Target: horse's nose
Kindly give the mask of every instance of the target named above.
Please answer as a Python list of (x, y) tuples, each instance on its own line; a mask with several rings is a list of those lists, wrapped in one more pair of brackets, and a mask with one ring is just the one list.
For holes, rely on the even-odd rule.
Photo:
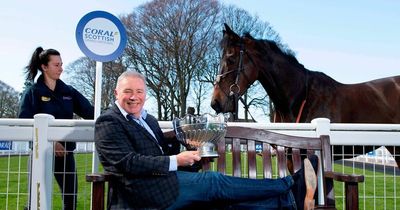
[(221, 112), (221, 108), (220, 103), (216, 100), (212, 100), (211, 105), (211, 107), (217, 112), (215, 113), (220, 113)]

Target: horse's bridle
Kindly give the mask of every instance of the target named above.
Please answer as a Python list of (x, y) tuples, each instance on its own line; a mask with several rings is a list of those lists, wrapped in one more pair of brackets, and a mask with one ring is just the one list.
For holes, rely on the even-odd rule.
[[(228, 99), (233, 100), (234, 120), (238, 119), (238, 101), (240, 100), (244, 104), (246, 104), (242, 97), (240, 97), (240, 87), (238, 83), (239, 82), (240, 74), (243, 73), (244, 77), (249, 81), (248, 77), (247, 76), (244, 71), (243, 59), (246, 52), (244, 45), (243, 37), (241, 37), (240, 40), (240, 47), (239, 62), (237, 70), (236, 69), (228, 71), (222, 74), (218, 74), (215, 81), (214, 85), (219, 85), (217, 84), (221, 81), (219, 80), (224, 77), (228, 74), (232, 73), (236, 71), (236, 74), (235, 83), (229, 86), (229, 94), (227, 94), (224, 90), (220, 89), (225, 95)], [(250, 61), (253, 63), (253, 62), (250, 56), (248, 55)], [(228, 100), (224, 103), (226, 103), (230, 100)]]
[(235, 69), (229, 71), (222, 74), (218, 74), (214, 83), (214, 85), (217, 85), (220, 81), (220, 79), (231, 73), (235, 72), (236, 70), (236, 74), (235, 83), (229, 86), (229, 93), (228, 95), (225, 91), (221, 91), (229, 98), (234, 96), (238, 97), (240, 92), (240, 86), (238, 85), (239, 79), (241, 73), (244, 72), (243, 59), (245, 51), (246, 52), (244, 47), (243, 40), (241, 37), (240, 49), (239, 60), (239, 62), (237, 70)]

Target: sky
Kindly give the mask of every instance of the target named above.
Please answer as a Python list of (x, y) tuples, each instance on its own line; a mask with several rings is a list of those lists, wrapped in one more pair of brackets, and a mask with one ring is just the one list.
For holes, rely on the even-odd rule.
[[(297, 60), (310, 70), (323, 72), (342, 83), (357, 83), (389, 76), (400, 75), (400, 5), (400, 1), (394, 0), (354, 0), (350, 1), (344, 0), (329, 1), (313, 0), (300, 0), (296, 1), (284, 0), (221, 0), (226, 4), (231, 4), (244, 9), (253, 15), (257, 15), (261, 20), (269, 22), (282, 39), (296, 54)], [(0, 63), (1, 67), (0, 80), (19, 91), (23, 89), (24, 75), (23, 71), (36, 47), (53, 48), (60, 51), (65, 66), (84, 55), (80, 50), (75, 39), (75, 30), (80, 19), (86, 14), (92, 11), (99, 10), (106, 11), (117, 16), (129, 13), (135, 8), (149, 0), (87, 0), (81, 1), (75, 0), (63, 1), (37, 0), (33, 1), (19, 0), (3, 1), (0, 10)]]

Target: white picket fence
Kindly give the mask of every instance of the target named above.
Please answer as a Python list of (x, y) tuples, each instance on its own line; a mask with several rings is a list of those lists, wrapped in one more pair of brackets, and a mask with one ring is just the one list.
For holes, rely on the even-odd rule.
[[(31, 192), (30, 197), (32, 209), (52, 209), (52, 175), (51, 170), (53, 153), (52, 142), (57, 140), (83, 142), (93, 142), (94, 136), (94, 120), (56, 120), (52, 116), (45, 114), (38, 114), (32, 119), (0, 119), (0, 140), (4, 140), (13, 141), (13, 150), (28, 151), (26, 144), (27, 141), (32, 141), (33, 145), (32, 154), (32, 168), (36, 169), (32, 171)], [(400, 124), (340, 124), (330, 123), (328, 119), (320, 118), (309, 123), (228, 123), (228, 126), (239, 126), (260, 128), (292, 135), (315, 137), (321, 135), (330, 135), (332, 145), (376, 145), (378, 149), (381, 146), (400, 146)], [(377, 162), (371, 154), (362, 154), (364, 155), (353, 159), (353, 167), (355, 162)], [(378, 153), (386, 155), (377, 157), (381, 160), (380, 164), (393, 163), (393, 158), (381, 148)], [(160, 125), (164, 131), (172, 128), (172, 123), (168, 121), (160, 121)], [(374, 207), (368, 206), (363, 209), (387, 209), (378, 204)], [(394, 193), (395, 207), (400, 205), (400, 198)], [(359, 202), (363, 202), (370, 197), (367, 195), (360, 195), (365, 198)], [(81, 150), (93, 150), (92, 146), (85, 147)], [(400, 187), (393, 186), (396, 193)], [(94, 157), (94, 165), (98, 161)], [(98, 167), (94, 166), (92, 170)]]

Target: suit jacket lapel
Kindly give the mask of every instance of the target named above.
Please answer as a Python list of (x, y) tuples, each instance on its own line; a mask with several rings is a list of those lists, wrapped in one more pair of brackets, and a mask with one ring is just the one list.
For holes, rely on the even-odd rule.
[[(147, 128), (145, 128), (137, 123), (138, 122), (130, 122), (132, 123), (138, 128), (139, 128), (142, 133), (144, 133), (144, 134), (158, 145), (159, 145), (159, 144), (158, 140), (153, 137), (146, 129)], [(153, 131), (153, 129), (149, 124), (149, 126)], [(154, 131), (153, 132), (154, 134)]]
[(145, 121), (147, 124), (152, 130), (156, 138), (155, 140), (156, 140), (159, 145), (162, 145), (163, 141), (162, 143), (162, 138), (163, 137), (159, 136), (159, 132), (157, 132), (158, 126), (158, 125), (154, 123), (150, 120), (147, 120), (150, 118), (146, 118), (148, 119), (145, 119)]
[[(156, 139), (142, 126), (133, 120), (128, 120), (128, 121), (129, 126), (133, 126), (137, 129), (143, 134), (151, 141), (153, 141), (163, 154), (163, 150), (161, 145), (158, 141), (160, 138), (155, 131), (153, 125), (146, 120), (146, 122), (150, 128), (151, 128), (157, 139)], [(124, 121), (126, 121), (127, 119), (121, 112), (115, 104), (112, 108), (113, 108), (115, 112), (117, 112), (119, 116), (123, 118)]]

